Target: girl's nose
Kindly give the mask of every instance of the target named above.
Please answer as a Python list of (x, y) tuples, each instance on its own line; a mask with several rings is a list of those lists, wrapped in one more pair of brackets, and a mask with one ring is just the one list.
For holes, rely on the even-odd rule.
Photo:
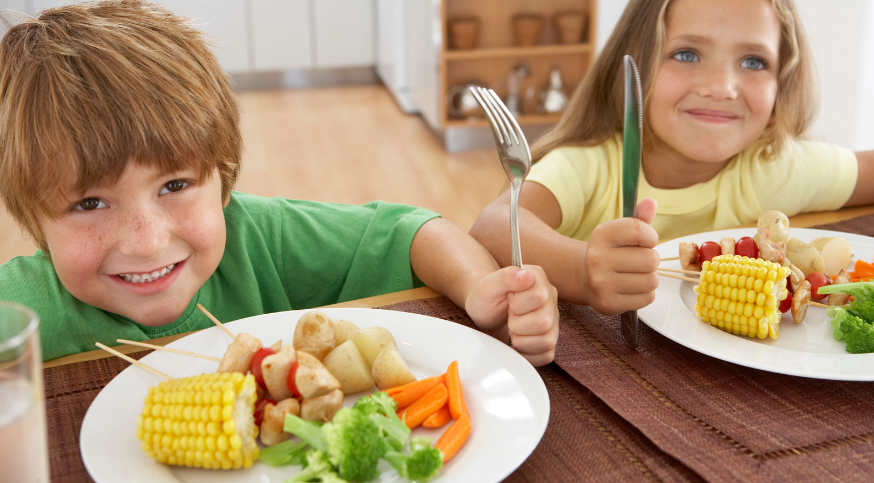
[(730, 66), (711, 66), (705, 69), (698, 85), (698, 93), (703, 97), (711, 98), (715, 100), (731, 100), (737, 98), (737, 79), (733, 70)]
[(151, 208), (145, 208), (127, 214), (120, 233), (119, 249), (122, 254), (141, 258), (148, 258), (155, 255), (168, 246), (170, 239), (170, 224), (165, 214)]

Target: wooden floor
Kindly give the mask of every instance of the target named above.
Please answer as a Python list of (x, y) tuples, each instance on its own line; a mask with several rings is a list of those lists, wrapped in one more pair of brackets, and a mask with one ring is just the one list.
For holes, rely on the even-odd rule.
[[(448, 154), (420, 117), (402, 113), (386, 89), (380, 85), (364, 86), (245, 92), (237, 93), (241, 107), (244, 145), (242, 174), (236, 188), (240, 191), (261, 195), (355, 204), (362, 204), (376, 199), (419, 206), (435, 211), (467, 230), (472, 225), (478, 212), (509, 185), (494, 149)], [(15, 256), (33, 254), (34, 248), (0, 206), (0, 264)]]

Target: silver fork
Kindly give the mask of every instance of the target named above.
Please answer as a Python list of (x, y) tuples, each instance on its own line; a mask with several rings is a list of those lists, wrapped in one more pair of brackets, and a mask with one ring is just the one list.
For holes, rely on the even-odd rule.
[(471, 91), (487, 117), (495, 139), (500, 160), (505, 171), (510, 181), (511, 195), (510, 215), (512, 264), (521, 268), (522, 264), (518, 225), (518, 203), (521, 186), (531, 167), (531, 157), (529, 147), (525, 137), (517, 122), (502, 101), (493, 90), (480, 87), (470, 87)]

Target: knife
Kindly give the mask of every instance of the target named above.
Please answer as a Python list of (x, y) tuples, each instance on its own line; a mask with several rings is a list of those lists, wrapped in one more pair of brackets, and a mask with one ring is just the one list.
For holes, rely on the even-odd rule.
[[(635, 212), (641, 156), (642, 122), (642, 96), (639, 71), (635, 62), (631, 56), (624, 55), (624, 64), (625, 108), (622, 165), (622, 189), (623, 217), (635, 217)], [(639, 341), (639, 325), (638, 314), (635, 310), (622, 313), (620, 317), (621, 336), (629, 348), (637, 348)]]

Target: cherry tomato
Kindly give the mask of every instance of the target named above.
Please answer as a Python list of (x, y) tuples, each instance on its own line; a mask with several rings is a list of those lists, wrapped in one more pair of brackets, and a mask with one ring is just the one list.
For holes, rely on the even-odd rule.
[(254, 411), (255, 425), (259, 427), (263, 421), (264, 414), (265, 408), (267, 403), (276, 404), (274, 400), (265, 398), (257, 402), (256, 406)]
[(788, 294), (786, 298), (780, 302), (779, 308), (782, 313), (786, 313), (791, 307), (793, 294), (789, 275), (786, 278), (786, 287)]
[(742, 237), (736, 242), (735, 249), (735, 254), (751, 258), (758, 258), (759, 250), (757, 245), (755, 241), (750, 237)]
[(811, 287), (811, 300), (822, 300), (828, 296), (825, 294), (818, 294), (818, 288), (828, 285), (832, 284), (832, 280), (828, 277), (821, 273), (817, 272), (812, 272), (806, 276), (806, 280), (810, 281)]
[(294, 361), (291, 366), (289, 370), (287, 381), (287, 386), (289, 390), (295, 398), (300, 398), (301, 396), (296, 386), (296, 373), (299, 365), (298, 361)]
[(267, 390), (266, 386), (263, 379), (262, 368), (262, 361), (267, 356), (275, 353), (274, 349), (266, 348), (260, 348), (255, 354), (250, 364), (249, 372), (254, 376), (257, 383), (263, 390)]
[(721, 255), (721, 247), (718, 243), (711, 241), (707, 241), (702, 243), (699, 249), (699, 258), (700, 262), (711, 261), (713, 257)]

